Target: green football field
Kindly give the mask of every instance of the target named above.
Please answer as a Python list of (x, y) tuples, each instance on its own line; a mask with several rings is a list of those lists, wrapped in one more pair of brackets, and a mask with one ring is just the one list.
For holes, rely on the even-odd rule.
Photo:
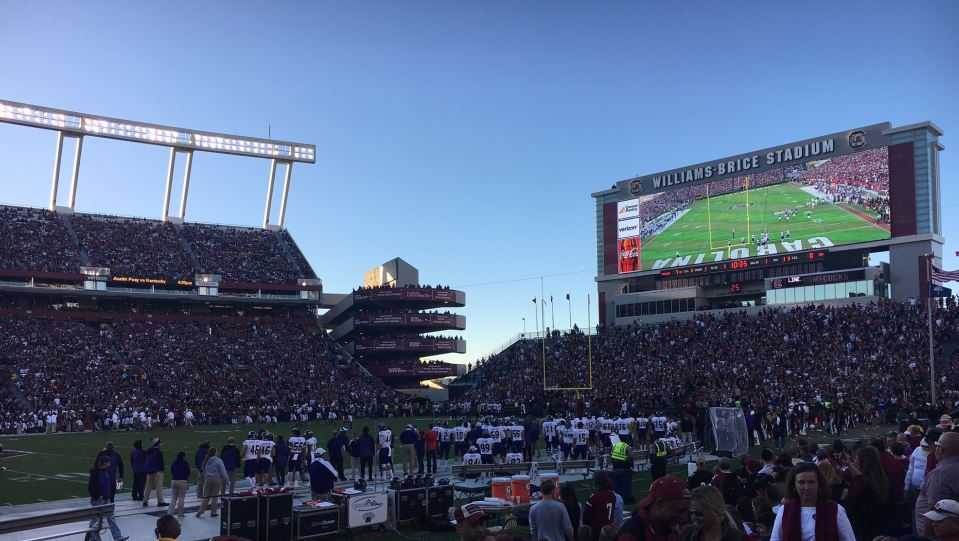
[[(890, 238), (889, 231), (871, 223), (851, 210), (829, 203), (821, 203), (813, 207), (807, 207), (807, 203), (816, 199), (792, 182), (697, 200), (684, 215), (658, 235), (643, 242), (641, 253), (643, 270), (673, 266), (673, 258), (690, 256), (687, 264), (709, 263), (717, 260), (716, 252), (721, 252), (720, 260), (730, 258), (730, 250), (737, 258), (759, 256), (756, 244), (750, 241), (753, 234), (759, 239), (764, 231), (768, 231), (769, 242), (779, 253), (829, 246), (811, 244), (809, 239), (822, 236), (835, 245), (881, 240)], [(789, 231), (788, 247), (780, 242), (780, 232)], [(784, 212), (791, 209), (796, 212), (786, 220)], [(874, 214), (858, 208), (859, 213)]]
[[(0, 465), (8, 469), (0, 473), (0, 485), (10, 488), (0, 492), (0, 505), (27, 503), (74, 497), (87, 497), (88, 472), (96, 455), (107, 441), (112, 441), (124, 461), (125, 479), (123, 492), (128, 493), (133, 481), (129, 458), (135, 440), (140, 439), (147, 449), (154, 434), (160, 437), (167, 472), (165, 483), (169, 488), (169, 467), (179, 451), (185, 451), (192, 470), (194, 454), (200, 443), (207, 441), (219, 449), (225, 444), (229, 436), (233, 436), (237, 446), (241, 444), (249, 430), (258, 429), (260, 425), (230, 425), (206, 426), (191, 428), (178, 428), (172, 431), (159, 429), (148, 432), (63, 433), (47, 435), (10, 435), (0, 436), (4, 451), (0, 456)], [(428, 427), (431, 419), (419, 418), (392, 418), (388, 419), (362, 419), (353, 424), (358, 433), (366, 425), (374, 435), (380, 422), (390, 425), (396, 439), (406, 424), (413, 424), (418, 427)], [(303, 430), (313, 430), (321, 446), (325, 447), (327, 441), (343, 424), (317, 421), (295, 425)], [(294, 425), (289, 423), (261, 425), (273, 433), (288, 437)], [(191, 483), (195, 482), (196, 472), (193, 470)]]

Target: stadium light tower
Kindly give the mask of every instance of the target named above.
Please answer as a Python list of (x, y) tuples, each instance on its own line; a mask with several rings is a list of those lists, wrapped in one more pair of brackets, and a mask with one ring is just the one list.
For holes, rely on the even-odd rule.
[(57, 131), (57, 137), (49, 209), (56, 210), (64, 138), (75, 139), (75, 149), (67, 208), (71, 211), (75, 210), (82, 145), (84, 137), (101, 137), (138, 143), (165, 146), (170, 149), (161, 216), (164, 222), (168, 221), (174, 170), (177, 154), (184, 154), (186, 159), (178, 219), (184, 221), (194, 152), (208, 152), (250, 157), (271, 160), (263, 222), (264, 229), (269, 227), (277, 165), (285, 165), (284, 182), (280, 204), (278, 226), (284, 228), (287, 204), (294, 162), (315, 164), (315, 145), (202, 131), (81, 113), (4, 100), (0, 100), (0, 122)]

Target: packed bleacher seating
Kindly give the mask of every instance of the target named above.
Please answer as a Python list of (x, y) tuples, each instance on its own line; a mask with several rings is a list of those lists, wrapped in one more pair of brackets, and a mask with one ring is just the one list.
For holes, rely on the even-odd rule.
[(178, 240), (178, 235), (174, 225), (157, 221), (96, 215), (78, 214), (72, 217), (72, 223), (91, 267), (108, 267), (113, 275), (145, 277), (192, 278), (193, 264)]
[(274, 283), (292, 282), (298, 278), (315, 278), (315, 276), (301, 276), (297, 265), (288, 259), (283, 251), (276, 233), (261, 229), (192, 224), (186, 224), (181, 228), (181, 233), (192, 249), (197, 261), (197, 270), (201, 273), (220, 274), (225, 281), (249, 282), (256, 281)]
[[(584, 392), (585, 401), (627, 403), (635, 409), (681, 408), (688, 402), (730, 405), (737, 401), (762, 409), (790, 403), (829, 404), (846, 415), (870, 418), (890, 403), (921, 405), (930, 400), (926, 311), (912, 305), (883, 301), (874, 304), (837, 307), (809, 306), (783, 310), (768, 309), (753, 318), (737, 312), (724, 317), (706, 316), (652, 326), (609, 327), (591, 338), (593, 390)], [(560, 393), (544, 392), (543, 345), (539, 340), (525, 340), (481, 362), (463, 381), (478, 383), (469, 398), (474, 401), (525, 405), (530, 411), (549, 401), (563, 400)], [(577, 331), (545, 339), (546, 381), (548, 387), (584, 387), (589, 382), (586, 335)], [(940, 345), (959, 339), (959, 312), (953, 299), (936, 314), (936, 343)], [(951, 406), (959, 401), (959, 365), (940, 367), (940, 397)]]
[[(68, 218), (45, 210), (21, 207), (0, 206), (0, 233), (5, 241), (0, 250), (0, 271), (35, 271), (57, 273), (77, 273), (80, 266), (109, 267), (112, 275), (171, 279), (190, 278), (196, 273), (220, 274), (225, 282), (268, 283), (292, 283), (301, 278), (316, 279), (315, 273), (287, 231), (275, 232), (261, 229), (189, 223), (174, 224), (151, 220), (76, 213)], [(71, 227), (76, 236), (70, 234)]]
[(0, 236), (3, 240), (0, 250), (0, 270), (29, 270), (45, 272), (77, 272), (79, 265), (79, 254), (75, 245), (70, 239), (67, 231), (57, 214), (42, 209), (8, 206), (0, 206)]
[(792, 180), (814, 187), (816, 191), (828, 198), (832, 203), (847, 204), (864, 208), (874, 212), (878, 223), (890, 223), (888, 152), (886, 148), (878, 148), (830, 159), (787, 171), (787, 176)]
[(188, 408), (200, 422), (241, 422), (245, 419), (285, 418), (307, 406), (321, 415), (371, 415), (400, 410), (404, 403), (398, 395), (348, 362), (350, 357), (308, 318), (205, 317), (173, 315), (112, 314), (108, 320), (101, 314), (85, 318), (82, 314), (4, 309), (0, 324), (0, 365), (12, 378), (27, 407), (12, 400), (0, 401), (0, 430), (12, 431), (41, 427), (51, 414), (59, 416), (58, 425), (72, 418), (87, 429), (109, 427), (112, 418), (141, 417), (160, 423), (171, 410), (179, 418)]

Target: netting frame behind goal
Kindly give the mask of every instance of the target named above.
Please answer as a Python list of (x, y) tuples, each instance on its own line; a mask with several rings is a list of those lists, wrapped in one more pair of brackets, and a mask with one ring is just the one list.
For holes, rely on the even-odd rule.
[(749, 449), (748, 431), (744, 414), (741, 408), (731, 407), (709, 407), (709, 417), (715, 450), (719, 452), (728, 453), (732, 456), (741, 456), (747, 453)]

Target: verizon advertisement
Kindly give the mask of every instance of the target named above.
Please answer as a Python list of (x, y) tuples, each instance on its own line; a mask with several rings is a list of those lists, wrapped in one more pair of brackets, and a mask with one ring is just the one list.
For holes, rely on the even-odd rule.
[(618, 260), (618, 273), (625, 273), (637, 271), (641, 269), (641, 239), (640, 235), (641, 227), (639, 215), (639, 199), (617, 202), (617, 238)]

